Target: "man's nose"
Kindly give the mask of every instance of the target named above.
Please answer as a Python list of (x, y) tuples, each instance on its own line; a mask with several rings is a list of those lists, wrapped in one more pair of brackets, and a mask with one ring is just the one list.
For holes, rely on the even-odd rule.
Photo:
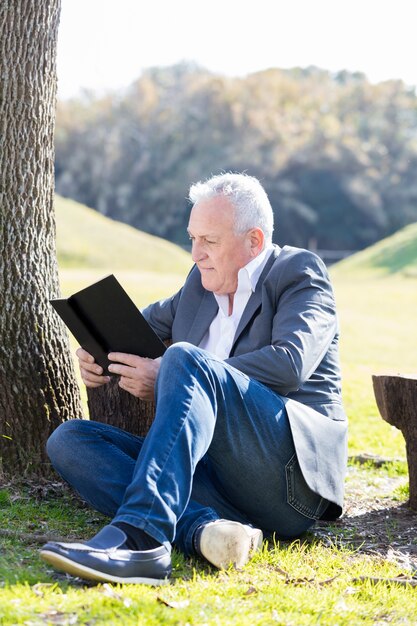
[(194, 242), (193, 240), (191, 253), (193, 262), (197, 262), (202, 260), (206, 256), (203, 250), (201, 245), (195, 241)]

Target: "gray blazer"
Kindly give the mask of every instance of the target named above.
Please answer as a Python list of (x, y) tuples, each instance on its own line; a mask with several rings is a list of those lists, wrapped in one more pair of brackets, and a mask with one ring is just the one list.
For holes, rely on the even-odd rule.
[[(305, 479), (310, 488), (332, 503), (323, 517), (330, 519), (338, 518), (342, 509), (347, 458), (347, 420), (342, 406), (338, 349), (339, 332), (333, 293), (326, 268), (321, 259), (309, 251), (287, 246), (275, 247), (247, 304), (236, 332), (230, 355), (226, 362), (274, 390), (285, 402), (298, 460)], [(173, 342), (187, 341), (195, 345), (199, 344), (219, 309), (214, 294), (203, 289), (198, 268), (194, 266), (181, 290), (172, 297), (149, 306), (142, 312), (162, 339), (171, 338)]]

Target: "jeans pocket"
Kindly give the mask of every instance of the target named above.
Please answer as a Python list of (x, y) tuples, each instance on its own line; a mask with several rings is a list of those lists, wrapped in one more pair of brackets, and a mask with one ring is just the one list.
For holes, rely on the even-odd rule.
[(318, 494), (312, 491), (307, 484), (302, 473), (296, 454), (294, 454), (285, 467), (287, 486), (287, 501), (293, 508), (306, 517), (311, 519), (318, 520), (327, 508), (329, 504), (328, 500), (324, 499)]

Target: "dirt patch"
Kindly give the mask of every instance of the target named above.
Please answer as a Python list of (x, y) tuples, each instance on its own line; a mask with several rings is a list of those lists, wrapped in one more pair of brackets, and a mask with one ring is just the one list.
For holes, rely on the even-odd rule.
[(394, 497), (397, 488), (407, 484), (407, 476), (391, 477), (373, 475), (371, 481), (368, 472), (355, 466), (350, 466), (347, 477), (345, 505), (343, 516), (334, 522), (319, 522), (314, 529), (314, 535), (326, 541), (334, 541), (341, 545), (353, 548), (358, 551), (378, 555), (385, 560), (392, 560), (408, 571), (417, 572), (417, 512), (411, 510), (406, 502), (402, 502)]

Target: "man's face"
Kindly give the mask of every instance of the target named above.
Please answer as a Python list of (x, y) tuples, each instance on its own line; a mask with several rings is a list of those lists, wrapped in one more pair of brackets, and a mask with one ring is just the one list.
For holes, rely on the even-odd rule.
[(188, 230), (192, 244), (192, 258), (199, 268), (204, 288), (217, 294), (234, 294), (237, 288), (238, 271), (248, 263), (258, 252), (254, 253), (250, 232), (238, 235), (234, 231), (234, 207), (227, 198), (220, 196), (196, 203), (193, 207), (190, 216)]

